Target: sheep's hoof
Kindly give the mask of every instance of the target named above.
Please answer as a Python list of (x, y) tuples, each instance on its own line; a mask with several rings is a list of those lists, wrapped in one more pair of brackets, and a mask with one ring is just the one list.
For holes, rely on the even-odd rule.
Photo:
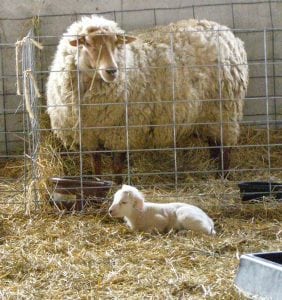
[(219, 170), (216, 174), (215, 177), (217, 179), (228, 179), (229, 175), (229, 172), (227, 171), (223, 171), (223, 172)]

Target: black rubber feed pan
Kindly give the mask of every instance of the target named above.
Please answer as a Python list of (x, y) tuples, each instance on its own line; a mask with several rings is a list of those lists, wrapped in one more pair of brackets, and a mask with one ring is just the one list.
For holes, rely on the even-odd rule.
[(270, 252), (268, 253), (258, 253), (242, 255), (240, 259), (240, 263), (238, 271), (236, 276), (235, 283), (238, 289), (242, 292), (247, 296), (256, 299), (263, 299), (282, 300), (282, 252)]
[(56, 205), (59, 209), (63, 209), (69, 211), (81, 211), (85, 206), (93, 204), (99, 204), (103, 203), (109, 191), (113, 184), (113, 182), (109, 181), (102, 181), (97, 179), (93, 177), (83, 177), (81, 182), (80, 177), (54, 177), (50, 179), (53, 185), (53, 194), (49, 204)]
[(264, 198), (262, 197), (272, 196), (276, 198), (277, 199), (282, 199), (282, 185), (281, 183), (269, 182), (256, 181), (252, 182), (242, 182), (238, 184), (238, 185), (240, 189), (241, 198), (243, 201), (254, 200), (261, 200)]

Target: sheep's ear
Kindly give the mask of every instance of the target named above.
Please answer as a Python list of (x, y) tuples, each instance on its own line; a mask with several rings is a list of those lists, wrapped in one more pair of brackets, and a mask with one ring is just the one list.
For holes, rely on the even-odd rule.
[(70, 40), (69, 42), (71, 46), (77, 47), (79, 45), (84, 45), (85, 43), (85, 37), (83, 37), (85, 36), (81, 37), (78, 39)]
[(118, 41), (117, 39), (117, 44), (125, 44), (123, 43), (127, 44), (131, 43), (136, 40), (136, 38), (132, 36), (119, 34), (117, 36)]
[(97, 27), (92, 26), (87, 28), (87, 33), (90, 34), (95, 32), (99, 30), (99, 28)]

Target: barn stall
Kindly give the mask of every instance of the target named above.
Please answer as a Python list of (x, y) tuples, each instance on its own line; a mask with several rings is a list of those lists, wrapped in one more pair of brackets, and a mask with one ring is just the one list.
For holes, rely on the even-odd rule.
[[(32, 13), (26, 10), (27, 4), (12, 14), (7, 7), (6, 15), (1, 16), (2, 27), (1, 42), (1, 122), (2, 126), (1, 143), (1, 192), (1, 292), (4, 298), (22, 297), (63, 298), (95, 297), (106, 298), (203, 298), (242, 299), (233, 284), (241, 253), (281, 250), (281, 206), (279, 188), (281, 180), (281, 93), (280, 89), (281, 41), (281, 4), (277, 1), (213, 1), (168, 3), (161, 1), (135, 3), (131, 1), (69, 3), (71, 7), (61, 7), (52, 1), (45, 2), (35, 1)], [(240, 123), (240, 134), (238, 143), (232, 146), (230, 164), (226, 176), (218, 176), (218, 165), (209, 155), (210, 145), (197, 134), (188, 137), (184, 145), (177, 145), (175, 135), (171, 147), (146, 147), (133, 150), (128, 143), (126, 149), (84, 149), (83, 140), (75, 147), (65, 146), (53, 133), (48, 115), (45, 88), (56, 47), (67, 27), (84, 15), (94, 13), (117, 22), (121, 28), (133, 35), (155, 26), (190, 18), (208, 19), (227, 26), (244, 42), (248, 58), (249, 78), (248, 91), (244, 101), (244, 116)], [(119, 186), (113, 173), (111, 154), (125, 152), (127, 160), (121, 174), (124, 183), (135, 185), (145, 193), (147, 199), (156, 202), (179, 201), (197, 205), (206, 211), (215, 222), (217, 233), (216, 237), (202, 237), (190, 232), (169, 233), (165, 235), (154, 235), (130, 232), (123, 223), (110, 219), (107, 215), (107, 208)], [(261, 199), (252, 202), (242, 201), (238, 184), (247, 181), (264, 182), (266, 186)], [(189, 122), (178, 124), (172, 114), (171, 122), (151, 125), (165, 128), (170, 127), (173, 136), (177, 127), (190, 126)], [(99, 183), (105, 183), (108, 193), (97, 196), (96, 177), (100, 179)], [(96, 176), (94, 154), (101, 155), (102, 173)], [(64, 128), (76, 131), (82, 140), (84, 125), (80, 118), (77, 128)], [(71, 186), (58, 187), (59, 179), (75, 180)], [(89, 130), (104, 130), (110, 135), (113, 129), (102, 125)], [(122, 128), (125, 137), (130, 137), (130, 123)], [(220, 107), (224, 104), (219, 88), (218, 102)], [(174, 80), (168, 80), (168, 86), (175, 90)], [(222, 157), (225, 146), (217, 145)], [(207, 121), (197, 126), (214, 126)], [(18, 24), (17, 28), (10, 32), (11, 24)], [(124, 107), (130, 104), (130, 99), (125, 99)], [(207, 70), (215, 66), (201, 65)], [(224, 123), (218, 122), (217, 126), (223, 129)], [(173, 98), (168, 105), (174, 106)]]

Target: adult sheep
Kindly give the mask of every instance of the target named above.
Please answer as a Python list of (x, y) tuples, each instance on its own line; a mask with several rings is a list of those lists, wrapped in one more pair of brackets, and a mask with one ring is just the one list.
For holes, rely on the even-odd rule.
[[(47, 105), (53, 131), (68, 146), (81, 145), (82, 149), (90, 151), (112, 150), (116, 154), (113, 165), (114, 174), (121, 173), (126, 149), (163, 148), (178, 146), (185, 147), (190, 135), (195, 132), (209, 143), (211, 156), (219, 161), (219, 169), (228, 170), (230, 159), (229, 155), (231, 146), (236, 144), (239, 136), (239, 123), (242, 117), (243, 102), (248, 84), (248, 73), (247, 58), (242, 41), (234, 36), (229, 28), (207, 20), (185, 20), (145, 31), (134, 37), (126, 35), (115, 22), (94, 15), (82, 19), (72, 24), (60, 41), (55, 55), (47, 85)], [(96, 173), (101, 173), (100, 154), (95, 152)]]

